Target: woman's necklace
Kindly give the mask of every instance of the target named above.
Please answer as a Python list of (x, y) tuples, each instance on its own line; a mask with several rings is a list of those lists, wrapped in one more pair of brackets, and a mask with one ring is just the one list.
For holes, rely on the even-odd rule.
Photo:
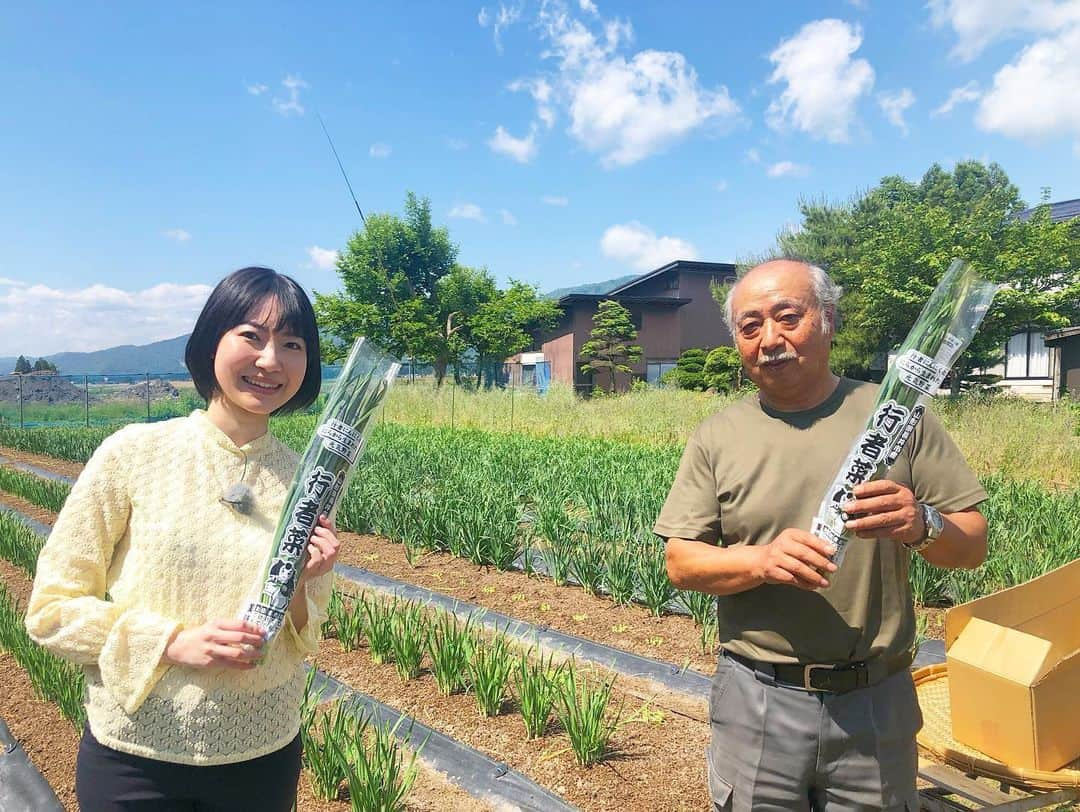
[(250, 515), (253, 508), (253, 492), (250, 486), (244, 483), (248, 462), (247, 455), (241, 451), (244, 463), (242, 472), (239, 482), (229, 487), (220, 500), (241, 515)]

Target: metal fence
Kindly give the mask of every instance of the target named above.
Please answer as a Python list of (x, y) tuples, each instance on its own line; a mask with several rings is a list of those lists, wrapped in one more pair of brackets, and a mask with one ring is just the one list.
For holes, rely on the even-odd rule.
[[(206, 407), (188, 375), (183, 373), (113, 373), (106, 375), (68, 375), (38, 372), (0, 376), (0, 425), (24, 428), (47, 426), (98, 425), (167, 419), (188, 414), (194, 409)], [(444, 383), (451, 391), (451, 410), (456, 390), (509, 389), (512, 422), (513, 390), (524, 389), (544, 393), (550, 384), (550, 366), (546, 361), (536, 364), (459, 364), (446, 369)], [(432, 366), (406, 362), (398, 376), (398, 384), (434, 384), (434, 371)], [(327, 365), (322, 368), (323, 396), (311, 409), (318, 410), (340, 372), (340, 366)]]

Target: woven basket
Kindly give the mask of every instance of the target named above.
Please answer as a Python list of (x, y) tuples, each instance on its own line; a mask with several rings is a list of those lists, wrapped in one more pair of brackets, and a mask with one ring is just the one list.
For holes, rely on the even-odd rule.
[(1039, 789), (1080, 788), (1080, 758), (1054, 772), (1011, 767), (954, 740), (952, 736), (948, 677), (946, 664), (936, 664), (915, 670), (912, 674), (924, 720), (923, 727), (916, 737), (919, 745), (942, 760), (966, 772), (999, 780), (1015, 785)]

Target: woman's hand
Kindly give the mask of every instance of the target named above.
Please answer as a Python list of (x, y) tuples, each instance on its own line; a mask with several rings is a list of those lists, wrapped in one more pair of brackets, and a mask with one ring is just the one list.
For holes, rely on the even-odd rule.
[(341, 544), (336, 535), (336, 529), (332, 524), (327, 516), (321, 515), (310, 539), (307, 550), (308, 554), (308, 559), (299, 582), (301, 584), (310, 579), (324, 575), (332, 570)]
[(262, 654), (263, 632), (258, 626), (240, 619), (212, 620), (200, 626), (179, 631), (170, 639), (161, 660), (171, 665), (181, 665), (196, 668), (212, 668), (216, 667), (246, 670), (253, 668)]

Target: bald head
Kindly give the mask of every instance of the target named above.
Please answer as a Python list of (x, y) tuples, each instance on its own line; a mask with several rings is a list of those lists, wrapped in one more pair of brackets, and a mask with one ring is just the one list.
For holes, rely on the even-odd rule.
[(734, 335), (738, 314), (735, 309), (738, 303), (740, 289), (763, 286), (788, 292), (795, 297), (808, 295), (821, 314), (821, 323), (823, 331), (830, 334), (834, 332), (837, 323), (838, 303), (842, 291), (821, 268), (802, 261), (787, 259), (776, 259), (759, 264), (743, 275), (729, 291), (724, 304), (724, 319), (729, 331)]

